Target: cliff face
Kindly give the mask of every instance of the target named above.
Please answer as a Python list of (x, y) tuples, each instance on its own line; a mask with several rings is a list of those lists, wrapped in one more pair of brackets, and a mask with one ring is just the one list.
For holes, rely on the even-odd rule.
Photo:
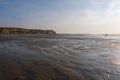
[(56, 34), (56, 32), (52, 30), (41, 30), (35, 29), (31, 29), (17, 28), (0, 28), (0, 34)]

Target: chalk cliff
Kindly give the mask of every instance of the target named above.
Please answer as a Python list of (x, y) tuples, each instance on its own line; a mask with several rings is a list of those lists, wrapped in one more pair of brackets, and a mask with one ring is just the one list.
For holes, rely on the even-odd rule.
[(31, 29), (17, 28), (9, 28), (11, 27), (5, 28), (1, 27), (0, 30), (0, 34), (56, 34), (56, 32), (52, 30), (43, 30), (35, 29)]

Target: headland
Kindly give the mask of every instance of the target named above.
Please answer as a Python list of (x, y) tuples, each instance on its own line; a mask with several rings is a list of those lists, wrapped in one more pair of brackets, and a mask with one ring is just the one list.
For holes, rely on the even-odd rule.
[(0, 34), (56, 34), (56, 32), (52, 30), (45, 30), (35, 29), (31, 29), (21, 28), (7, 27), (0, 27)]

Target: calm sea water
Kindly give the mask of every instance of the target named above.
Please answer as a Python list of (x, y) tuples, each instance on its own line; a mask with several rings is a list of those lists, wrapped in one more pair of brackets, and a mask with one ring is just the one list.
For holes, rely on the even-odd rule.
[(60, 34), (62, 35), (4, 35), (0, 36), (0, 61), (1, 59), (0, 63), (0, 79), (3, 80), (31, 80), (82, 80), (119, 80), (120, 78), (120, 35), (110, 35), (106, 36), (102, 35), (71, 35), (64, 35)]

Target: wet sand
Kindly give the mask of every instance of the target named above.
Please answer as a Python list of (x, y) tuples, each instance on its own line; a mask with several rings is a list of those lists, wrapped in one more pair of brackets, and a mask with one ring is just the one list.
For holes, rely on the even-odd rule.
[(27, 58), (23, 60), (24, 59), (19, 60), (21, 59), (17, 58), (21, 56), (13, 56), (16, 58), (12, 58), (10, 57), (14, 57), (10, 55), (1, 55), (0, 58), (0, 80), (75, 80), (79, 79), (77, 78), (77, 74), (76, 76), (73, 71), (69, 70), (66, 69), (62, 71), (61, 69), (58, 68), (60, 67), (54, 66), (50, 64), (46, 61), (40, 59), (37, 61), (38, 60), (29, 59)]
[(117, 80), (120, 78), (119, 73), (119, 63), (120, 61), (118, 56), (118, 58), (116, 57), (119, 46), (118, 43), (120, 43), (119, 41), (117, 42), (113, 40), (95, 39), (91, 39), (87, 38), (83, 39), (64, 39), (59, 37), (58, 35), (56, 39), (55, 36), (50, 36), (52, 37), (51, 39), (48, 35), (47, 37), (41, 36), (22, 36), (24, 35), (18, 36), (14, 36), (16, 35), (11, 36), (7, 35), (9, 36), (0, 36), (0, 80)]
[(80, 76), (80, 74), (78, 75), (75, 71), (68, 68), (63, 68), (55, 63), (51, 62), (45, 55), (42, 51), (37, 48), (39, 47), (35, 45), (40, 45), (40, 47), (45, 46), (50, 47), (51, 43), (45, 41), (41, 41), (40, 44), (38, 42), (34, 42), (34, 40), (30, 39), (24, 40), (26, 39), (19, 38), (18, 40), (18, 37), (4, 37), (2, 36), (0, 40), (0, 80), (85, 80), (85, 79), (82, 73)]

